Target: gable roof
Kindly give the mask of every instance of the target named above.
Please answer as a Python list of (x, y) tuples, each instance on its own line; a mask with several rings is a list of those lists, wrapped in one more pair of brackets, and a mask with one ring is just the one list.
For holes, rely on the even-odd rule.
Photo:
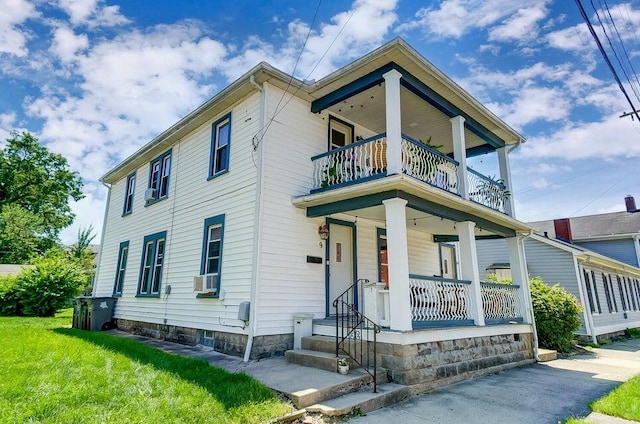
[[(602, 214), (590, 215), (570, 218), (571, 231), (573, 240), (575, 241), (600, 238), (617, 238), (614, 236), (621, 236), (618, 238), (627, 238), (640, 233), (640, 213), (631, 213), (624, 211)], [(531, 226), (537, 229), (540, 234), (546, 232), (551, 239), (556, 237), (553, 220), (544, 220), (546, 221), (528, 222)]]
[(260, 63), (163, 132), (104, 175), (100, 180), (105, 183), (112, 183), (123, 178), (137, 168), (168, 149), (187, 134), (229, 108), (241, 99), (260, 88), (260, 84), (267, 82), (296, 96), (312, 102), (390, 63), (400, 66), (443, 98), (444, 100), (494, 134), (506, 144), (518, 144), (525, 141), (524, 137), (508, 125), (448, 77), (402, 39), (398, 37), (349, 64), (335, 71), (318, 81), (301, 81), (265, 62)]

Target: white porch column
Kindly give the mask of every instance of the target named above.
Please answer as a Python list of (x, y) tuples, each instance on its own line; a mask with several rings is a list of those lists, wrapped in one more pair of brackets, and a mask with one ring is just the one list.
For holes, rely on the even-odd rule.
[(519, 295), (525, 310), (521, 311), (525, 323), (533, 323), (532, 308), (530, 298), (530, 294), (528, 278), (528, 272), (526, 264), (524, 244), (523, 236), (514, 237), (506, 238), (509, 258), (509, 262), (511, 271), (512, 283), (520, 287)]
[(460, 257), (461, 273), (462, 279), (471, 281), (471, 292), (472, 304), (470, 313), (474, 320), (476, 325), (483, 326), (485, 325), (484, 313), (482, 305), (481, 292), (477, 255), (475, 234), (474, 232), (475, 222), (467, 221), (456, 223), (456, 226), (459, 238), (460, 250)]
[(385, 102), (386, 114), (386, 136), (387, 148), (386, 152), (387, 160), (387, 174), (402, 174), (401, 144), (401, 113), (400, 90), (400, 83), (401, 73), (394, 69), (382, 75), (385, 80), (385, 94), (386, 98)]
[[(507, 146), (497, 149), (499, 163), (500, 175), (501, 180), (503, 181), (509, 193), (513, 193), (512, 189), (511, 180), (510, 166), (508, 154), (509, 153)], [(505, 205), (507, 214), (512, 217), (515, 217), (515, 212), (513, 195), (510, 195), (508, 198), (507, 204)]]
[(412, 321), (409, 284), (408, 249), (407, 241), (406, 214), (405, 207), (408, 201), (398, 198), (393, 198), (382, 201), (385, 207), (388, 261), (390, 311), (390, 329), (404, 331), (412, 330)]
[(469, 199), (468, 176), (466, 150), (466, 144), (464, 132), (464, 126), (465, 118), (461, 116), (455, 116), (455, 117), (449, 119), (452, 125), (453, 145), (454, 158), (459, 164), (457, 175), (458, 175), (458, 181), (459, 193), (463, 199)]

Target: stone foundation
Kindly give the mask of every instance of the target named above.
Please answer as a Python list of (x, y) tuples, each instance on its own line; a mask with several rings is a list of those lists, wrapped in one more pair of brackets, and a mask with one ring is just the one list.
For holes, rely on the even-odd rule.
[[(203, 340), (203, 330), (179, 326), (149, 323), (115, 318), (116, 326), (119, 330), (138, 335), (189, 345), (204, 344), (212, 347), (215, 351), (238, 357), (243, 357), (247, 341), (247, 335), (216, 331), (213, 331), (213, 343)], [(250, 359), (261, 359), (274, 356), (284, 356), (284, 352), (293, 348), (293, 334), (259, 336), (254, 338)]]
[(520, 365), (534, 361), (532, 334), (508, 334), (504, 335), (477, 337), (422, 343), (410, 345), (396, 345), (379, 342), (377, 348), (379, 363), (382, 367), (387, 369), (390, 380), (403, 385), (421, 385), (423, 391), (443, 384), (447, 384), (477, 375), (490, 373)]

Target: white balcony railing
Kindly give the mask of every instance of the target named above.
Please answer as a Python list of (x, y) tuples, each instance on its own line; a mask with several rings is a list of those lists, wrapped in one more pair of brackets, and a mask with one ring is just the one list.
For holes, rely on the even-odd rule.
[(480, 204), (503, 213), (506, 213), (508, 201), (509, 193), (506, 189), (505, 185), (499, 180), (495, 180), (485, 176), (468, 167), (468, 178), (469, 200)]
[(501, 321), (518, 320), (523, 317), (523, 302), (520, 293), (519, 286), (514, 285), (487, 283), (481, 283), (481, 295), (485, 321)]
[(401, 143), (402, 159), (402, 172), (415, 178), (432, 185), (453, 193), (458, 194), (458, 181), (457, 172), (458, 162), (444, 155), (427, 145), (417, 141), (403, 134)]
[(411, 276), (410, 281), (410, 291), (412, 319), (415, 322), (425, 322), (462, 321), (466, 322), (472, 319), (470, 312), (471, 300), (470, 281), (457, 280), (435, 277)]

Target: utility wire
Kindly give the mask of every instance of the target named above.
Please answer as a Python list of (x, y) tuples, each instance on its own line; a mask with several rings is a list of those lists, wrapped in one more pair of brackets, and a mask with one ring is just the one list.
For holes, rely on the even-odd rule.
[[(591, 4), (595, 12), (598, 21), (603, 31), (605, 37), (626, 79), (634, 93), (637, 100), (640, 100), (640, 95), (637, 89), (632, 82), (628, 74), (625, 66), (619, 56), (617, 51), (612, 42), (608, 34), (604, 24), (597, 9), (592, 0), (591, 0)], [(618, 33), (618, 38), (622, 41), (615, 25), (612, 18), (611, 19), (612, 26), (616, 29), (616, 33)], [(624, 45), (622, 43), (622, 48), (626, 54), (626, 49), (624, 49)], [(611, 17), (610, 12), (609, 15)], [(627, 57), (628, 60), (628, 54)]]
[(581, 15), (587, 26), (598, 47), (598, 48), (618, 85), (630, 106), (633, 112), (640, 122), (640, 116), (637, 111), (626, 91), (618, 75), (600, 41), (590, 21), (582, 4), (581, 0), (575, 0), (576, 4), (580, 11)]
[(610, 9), (608, 5), (607, 0), (600, 0), (604, 2), (605, 9), (608, 15), (615, 32), (619, 41), (619, 43), (622, 48), (625, 57), (629, 65), (631, 72), (634, 77), (638, 87), (640, 87), (640, 81), (637, 74), (626, 48), (622, 38), (613, 18)]
[(630, 171), (625, 174), (623, 178), (618, 179), (608, 188), (598, 196), (568, 216), (570, 217), (574, 217), (577, 213), (581, 211), (601, 198), (607, 193), (610, 191), (617, 185), (633, 172), (637, 170), (633, 167)]

